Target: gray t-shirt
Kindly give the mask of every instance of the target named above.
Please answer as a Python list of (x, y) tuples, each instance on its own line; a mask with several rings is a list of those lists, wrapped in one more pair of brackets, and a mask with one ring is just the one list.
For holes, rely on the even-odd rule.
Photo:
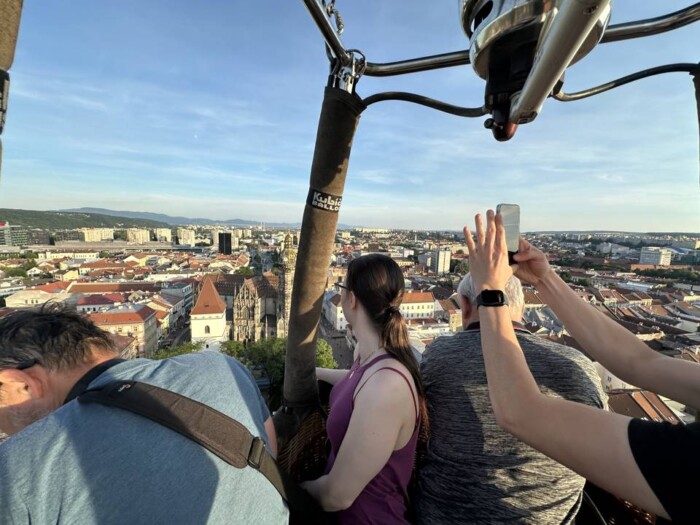
[[(250, 468), (238, 469), (227, 464), (194, 442), (151, 420), (117, 408), (71, 401), (50, 415), (38, 421), (0, 445), (0, 523), (4, 524), (195, 524), (214, 523), (246, 524), (251, 523), (280, 524), (288, 522), (288, 511), (278, 492), (260, 473)], [(250, 372), (235, 360), (216, 352), (206, 351), (159, 361), (141, 359), (124, 362), (109, 369), (90, 384), (95, 387), (113, 380), (135, 380), (169, 389), (208, 405), (239, 421), (255, 435), (268, 439), (263, 428), (269, 413)]]
[[(499, 427), (493, 414), (488, 392), (479, 331), (469, 331), (437, 339), (424, 353), (421, 370), (426, 392), (430, 419), (431, 435), (425, 460), (420, 469), (415, 504), (418, 523), (516, 523), (538, 525), (570, 523), (578, 510), (585, 479), (533, 449)], [(593, 364), (578, 351), (518, 330), (517, 336), (533, 375), (543, 393), (601, 408), (606, 408), (607, 399)]]

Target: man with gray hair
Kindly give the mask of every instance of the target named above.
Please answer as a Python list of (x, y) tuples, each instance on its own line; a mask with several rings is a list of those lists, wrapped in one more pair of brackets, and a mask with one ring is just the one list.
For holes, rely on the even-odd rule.
[(243, 425), (252, 435), (260, 437), (274, 455), (275, 451), (274, 425), (251, 373), (235, 360), (218, 352), (204, 351), (160, 361), (146, 359), (122, 360), (115, 352), (109, 335), (72, 309), (57, 303), (48, 303), (38, 309), (17, 310), (0, 319), (0, 431), (12, 436), (0, 446), (0, 522), (18, 525), (31, 523), (100, 524), (133, 523), (288, 523), (288, 510), (278, 491), (258, 470), (234, 467), (195, 442), (150, 419), (116, 407), (85, 403), (77, 399), (83, 392), (117, 381), (137, 381), (175, 392), (221, 412)]
[[(467, 274), (458, 285), (457, 298), (460, 305), (464, 330), (451, 337), (442, 337), (435, 340), (424, 353), (421, 369), (427, 399), (431, 433), (424, 459), (419, 468), (418, 484), (414, 500), (417, 523), (520, 523), (538, 525), (572, 523), (580, 507), (585, 479), (526, 445), (498, 426), (491, 408), (481, 346), (477, 297), (472, 285), (471, 275)], [(534, 377), (544, 393), (605, 409), (606, 399), (599, 377), (591, 361), (578, 351), (531, 334), (521, 323), (524, 307), (524, 295), (519, 279), (511, 277), (505, 289), (508, 309), (519, 341)]]

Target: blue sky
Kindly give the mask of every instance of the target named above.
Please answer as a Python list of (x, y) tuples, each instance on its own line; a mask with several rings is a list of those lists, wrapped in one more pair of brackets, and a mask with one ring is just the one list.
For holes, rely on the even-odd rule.
[[(322, 40), (300, 0), (210, 1), (72, 0), (68, 2), (26, 2), (14, 64), (0, 188), (0, 208), (55, 209), (85, 206), (226, 219), (297, 222), (301, 220), (327, 66)], [(615, 229), (639, 231), (700, 231), (700, 207), (697, 122), (691, 77), (675, 73), (645, 80), (590, 99), (566, 104), (550, 100), (534, 123), (521, 127), (512, 142), (498, 144), (482, 126), (483, 119), (463, 119), (405, 103), (387, 102), (372, 106), (363, 114), (354, 145), (340, 218), (343, 223), (382, 227), (458, 230), (476, 212), (506, 201), (522, 205), (522, 229)], [(467, 48), (468, 44), (459, 24), (457, 1), (397, 0), (336, 0), (346, 24), (344, 45), (361, 49), (371, 62), (384, 62)], [(601, 45), (567, 73), (566, 91), (577, 91), (647, 67), (674, 62), (697, 62), (700, 22), (679, 30), (651, 38)], [(362, 78), (357, 90), (362, 96), (389, 90), (412, 91), (460, 105), (478, 106), (483, 99), (483, 82), (469, 66), (392, 78)], [(612, 23), (660, 15), (690, 5), (690, 1), (616, 0)]]

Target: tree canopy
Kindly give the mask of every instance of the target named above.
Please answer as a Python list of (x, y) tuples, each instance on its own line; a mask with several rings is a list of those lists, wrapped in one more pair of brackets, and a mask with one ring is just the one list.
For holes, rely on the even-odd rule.
[[(268, 338), (257, 342), (245, 345), (235, 341), (227, 341), (221, 345), (221, 351), (237, 359), (252, 371), (254, 375), (262, 373), (270, 380), (269, 404), (271, 408), (276, 409), (281, 405), (285, 365), (286, 345), (286, 338)], [(325, 368), (337, 368), (337, 364), (334, 359), (330, 345), (324, 339), (316, 339), (316, 365)]]
[(194, 352), (201, 350), (203, 347), (203, 342), (187, 342), (172, 348), (168, 348), (160, 349), (153, 357), (153, 359), (164, 359)]
[[(221, 344), (220, 351), (238, 360), (252, 372), (254, 376), (266, 376), (270, 381), (269, 404), (271, 408), (276, 409), (281, 405), (285, 365), (286, 345), (286, 339), (273, 337), (245, 345), (236, 341), (227, 341)], [(337, 364), (333, 357), (332, 347), (324, 340), (319, 338), (316, 342), (316, 366), (327, 368), (337, 368)], [(188, 342), (175, 347), (160, 350), (154, 355), (153, 359), (164, 359), (203, 350), (203, 343)]]

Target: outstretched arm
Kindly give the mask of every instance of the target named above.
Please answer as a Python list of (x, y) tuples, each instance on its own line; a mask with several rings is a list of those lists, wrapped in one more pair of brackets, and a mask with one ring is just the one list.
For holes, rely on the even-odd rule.
[(277, 441), (273, 418), (269, 417), (264, 423), (264, 427), (268, 437), (269, 448), (271, 454), (276, 460), (278, 451), (277, 446)]
[(696, 408), (700, 408), (700, 366), (690, 362), (665, 356), (654, 351), (622, 326), (581, 300), (561, 278), (549, 267), (545, 255), (521, 238), (520, 250), (515, 258), (518, 264), (516, 276), (534, 285), (542, 298), (554, 311), (566, 328), (594, 359), (598, 361), (614, 374), (632, 384), (668, 397)]
[[(628, 418), (565, 400), (547, 397), (541, 393), (528, 367), (515, 335), (507, 308), (501, 307), (481, 307), (479, 313), (483, 351), (491, 402), (498, 424), (526, 443), (614, 494), (659, 515), (669, 516), (648, 484), (632, 455), (627, 434)], [(470, 254), (470, 269), (477, 293), (485, 289), (503, 290), (512, 271), (508, 264), (505, 234), (500, 216), (497, 224), (493, 212), (489, 210), (486, 233), (479, 215), (476, 220), (477, 242), (473, 242), (469, 230), (465, 227), (465, 235)], [(581, 300), (574, 295), (576, 302)]]
[(318, 380), (326, 382), (332, 385), (334, 385), (341, 380), (347, 375), (349, 371), (345, 369), (332, 369), (317, 367), (316, 370), (316, 375)]

